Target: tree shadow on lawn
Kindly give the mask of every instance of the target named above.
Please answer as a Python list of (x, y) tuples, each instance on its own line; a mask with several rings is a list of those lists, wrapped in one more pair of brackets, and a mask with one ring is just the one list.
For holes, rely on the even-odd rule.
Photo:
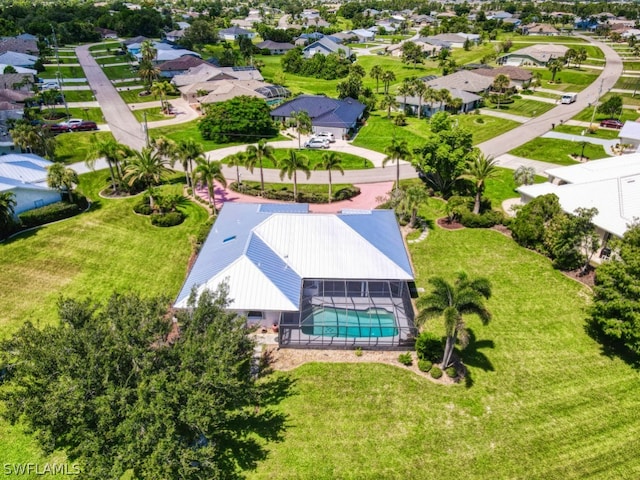
[[(460, 357), (466, 367), (474, 367), (479, 368), (485, 371), (495, 371), (494, 367), (490, 360), (480, 349), (494, 349), (495, 345), (493, 340), (477, 340), (475, 333), (472, 329), (468, 329), (469, 342), (466, 348), (458, 353)], [(465, 381), (466, 388), (471, 388), (474, 383), (470, 370), (466, 368)]]
[(617, 357), (635, 369), (640, 369), (640, 356), (631, 351), (624, 345), (622, 341), (616, 342), (612, 341), (610, 337), (605, 336), (592, 318), (586, 319), (584, 329), (588, 336), (599, 344), (601, 354), (607, 358), (612, 359)]

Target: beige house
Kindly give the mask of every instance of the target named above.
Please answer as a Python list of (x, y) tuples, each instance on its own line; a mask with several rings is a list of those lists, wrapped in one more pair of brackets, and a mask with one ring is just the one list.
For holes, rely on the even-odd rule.
[(510, 81), (510, 87), (514, 87), (520, 89), (525, 89), (530, 85), (533, 75), (531, 72), (522, 68), (507, 65), (495, 68), (482, 68), (471, 70), (473, 73), (484, 76), (493, 80), (500, 75), (504, 75), (508, 77)]
[(555, 44), (536, 44), (516, 51), (505, 54), (497, 59), (498, 65), (521, 66), (538, 66), (545, 67), (552, 59), (563, 57), (569, 49), (567, 46)]

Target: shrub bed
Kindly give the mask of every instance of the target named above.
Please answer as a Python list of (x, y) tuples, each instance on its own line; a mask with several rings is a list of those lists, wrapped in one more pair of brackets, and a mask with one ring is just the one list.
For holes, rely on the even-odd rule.
[(460, 223), (468, 228), (489, 228), (497, 224), (502, 224), (503, 216), (499, 211), (490, 210), (478, 215), (468, 211), (463, 211), (460, 216)]
[(443, 350), (442, 341), (434, 335), (428, 332), (422, 332), (415, 341), (415, 349), (417, 357), (421, 360), (424, 360), (432, 362), (437, 362), (442, 358)]
[(399, 355), (398, 360), (400, 363), (406, 366), (411, 366), (413, 362), (412, 357), (410, 352), (406, 352)]
[[(328, 193), (312, 192), (304, 192), (304, 186), (298, 186), (298, 201), (302, 203), (307, 203), (320, 204), (329, 202)], [(294, 202), (294, 194), (286, 185), (278, 189), (274, 188), (266, 188), (263, 198), (282, 201)], [(360, 188), (353, 186), (349, 186), (333, 192), (333, 197), (332, 201), (348, 200), (360, 194)], [(230, 186), (231, 190), (248, 195), (255, 196), (260, 196), (260, 184), (255, 185), (245, 182), (240, 189), (235, 181)]]
[(445, 372), (449, 378), (456, 378), (457, 376), (457, 371), (455, 367), (453, 366), (452, 366), (445, 369)]
[(425, 372), (429, 372), (434, 364), (431, 361), (427, 360), (419, 360), (418, 363), (418, 367), (420, 371)]
[(78, 203), (58, 202), (25, 212), (20, 214), (19, 218), (23, 228), (30, 228), (53, 222), (74, 216), (82, 212), (87, 204), (86, 199), (82, 198)]
[(169, 227), (179, 225), (185, 220), (185, 216), (182, 212), (176, 211), (174, 212), (165, 213), (163, 214), (155, 213), (151, 215), (151, 223), (156, 226), (161, 227)]
[(134, 212), (135, 212), (142, 215), (151, 215), (153, 212), (153, 210), (148, 203), (141, 202), (143, 203), (141, 203), (136, 204), (133, 208)]

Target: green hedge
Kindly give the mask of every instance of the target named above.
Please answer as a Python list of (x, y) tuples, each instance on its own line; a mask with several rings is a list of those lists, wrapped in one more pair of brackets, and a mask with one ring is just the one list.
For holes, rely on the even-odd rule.
[[(265, 189), (264, 198), (274, 200), (294, 202), (294, 198), (293, 191), (284, 187), (280, 189), (275, 189), (271, 188)], [(298, 202), (305, 203), (320, 204), (329, 202), (328, 193), (311, 193), (298, 190)], [(353, 186), (349, 186), (333, 192), (333, 201), (348, 200), (360, 194), (360, 188)], [(230, 189), (247, 195), (256, 196), (260, 196), (260, 186), (252, 187), (244, 183), (241, 191), (235, 182), (230, 185)]]
[(497, 211), (490, 210), (480, 214), (476, 214), (467, 211), (463, 211), (460, 216), (460, 223), (466, 227), (471, 228), (488, 228), (501, 223), (503, 219), (503, 215)]
[(19, 215), (19, 218), (23, 228), (30, 228), (68, 218), (76, 215), (82, 212), (86, 206), (83, 208), (83, 203), (86, 205), (86, 199), (81, 199), (80, 204), (63, 202), (58, 202), (25, 212)]
[(162, 214), (151, 214), (151, 221), (153, 225), (161, 227), (168, 227), (175, 226), (181, 224), (184, 220), (186, 216), (182, 213), (178, 211)]

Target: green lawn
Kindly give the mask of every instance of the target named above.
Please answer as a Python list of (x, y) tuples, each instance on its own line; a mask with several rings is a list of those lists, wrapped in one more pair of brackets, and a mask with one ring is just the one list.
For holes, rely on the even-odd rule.
[[(160, 101), (160, 97), (155, 95), (148, 95), (140, 96), (139, 94), (145, 90), (139, 88), (135, 89), (120, 91), (119, 93), (125, 102), (129, 104), (134, 103), (142, 103), (147, 102)], [(179, 92), (175, 95), (171, 95), (167, 96), (167, 100), (174, 99), (179, 97)]]
[(640, 88), (640, 77), (620, 77), (615, 84), (614, 88), (629, 90), (634, 91)]
[[(579, 141), (573, 142), (572, 141), (549, 138), (537, 138), (510, 151), (511, 154), (521, 157), (542, 161), (559, 165), (573, 165), (577, 163), (569, 155), (574, 154), (579, 156), (582, 150), (582, 146)], [(592, 160), (611, 156), (607, 154), (602, 146), (589, 143), (585, 146), (584, 155)]]
[(64, 90), (64, 95), (67, 102), (82, 102), (95, 101), (95, 98), (91, 90)]
[(137, 78), (137, 69), (128, 65), (119, 65), (117, 66), (107, 66), (102, 69), (106, 75), (110, 80), (120, 79)]
[(75, 132), (71, 133), (67, 133), (56, 136), (55, 160), (68, 164), (85, 161), (89, 158), (89, 154), (91, 147), (91, 137), (96, 136), (102, 139), (114, 137), (111, 132)]
[(153, 108), (136, 109), (131, 111), (139, 122), (143, 122), (146, 113), (146, 120), (149, 122), (160, 120), (166, 120), (174, 117), (165, 115), (161, 111), (160, 107), (151, 107)]
[[(627, 109), (623, 109), (622, 114), (618, 118), (623, 122), (627, 120), (635, 121), (640, 115), (636, 110)], [(575, 120), (590, 122), (593, 115), (593, 108), (587, 108), (579, 113), (572, 118)], [(604, 114), (598, 113), (597, 110), (594, 121), (597, 122), (604, 119), (609, 118), (609, 116)]]
[[(519, 197), (519, 193), (515, 191), (516, 185), (513, 178), (514, 174), (514, 170), (505, 168), (497, 167), (495, 176), (487, 180), (484, 196), (490, 199), (492, 203), (492, 208), (497, 209), (501, 208), (502, 202), (507, 199)], [(535, 183), (541, 183), (547, 181), (546, 177), (536, 175), (535, 179)]]
[[(231, 146), (236, 145), (244, 144), (251, 141), (257, 141), (259, 138), (254, 138), (246, 139), (246, 141), (222, 144), (203, 139), (198, 128), (198, 124), (199, 120), (192, 121), (158, 128), (150, 128), (149, 133), (152, 138), (156, 138), (161, 136), (165, 136), (177, 142), (181, 140), (193, 139), (201, 143), (205, 151), (208, 151)], [(278, 135), (269, 139), (271, 141), (285, 140), (285, 137)]]
[[(59, 57), (59, 61), (61, 65), (68, 64), (77, 64), (78, 60), (76, 56), (70, 55), (60, 55)], [(54, 55), (53, 57), (49, 57), (45, 63), (53, 64), (57, 64), (58, 60), (57, 60)]]
[[(522, 98), (513, 100), (513, 103), (505, 104), (500, 104), (500, 111), (511, 114), (529, 117), (533, 117), (541, 115), (555, 107), (557, 105), (538, 101), (527, 98), (527, 96), (523, 96)], [(497, 110), (498, 105), (488, 102), (486, 108)]]
[(636, 61), (627, 61), (623, 62), (623, 67), (625, 71), (636, 71), (640, 70), (640, 62)]
[[(632, 478), (640, 474), (640, 464), (635, 443), (628, 439), (637, 437), (637, 371), (618, 359), (603, 356), (600, 346), (585, 333), (584, 320), (589, 290), (552, 269), (549, 261), (537, 254), (518, 247), (512, 240), (494, 231), (465, 229), (449, 232), (436, 227), (424, 241), (410, 246), (419, 287), (428, 288), (427, 278), (439, 274), (451, 280), (458, 270), (491, 278), (494, 297), (487, 303), (494, 319), (485, 327), (475, 317), (467, 317), (472, 334), (469, 348), (462, 354), (470, 373), (470, 385), (447, 387), (435, 384), (400, 367), (375, 364), (308, 364), (284, 374), (294, 381), (293, 393), (282, 401), (279, 409), (288, 416), (288, 426), (282, 441), (268, 445), (269, 455), (249, 476), (249, 480), (363, 478), (456, 479), (518, 478), (537, 479)], [(430, 330), (442, 335), (441, 321), (435, 319), (427, 325)]]
[[(60, 66), (60, 72), (63, 78), (63, 79), (72, 78), (86, 78), (83, 69), (79, 66)], [(54, 66), (55, 67), (47, 67), (45, 71), (38, 73), (38, 77), (44, 79), (52, 79), (56, 78), (58, 72), (58, 68)]]
[(585, 139), (592, 138), (598, 138), (610, 140), (618, 138), (619, 130), (610, 129), (602, 128), (597, 128), (594, 133), (587, 133), (585, 128), (577, 126), (562, 125), (555, 127), (555, 131), (563, 133), (571, 134), (582, 137), (583, 131)]
[(600, 102), (604, 102), (610, 98), (611, 96), (616, 95), (622, 97), (624, 105), (630, 105), (640, 107), (640, 95), (633, 96), (633, 93), (613, 93), (609, 92), (602, 96)]
[[(343, 165), (343, 169), (348, 170), (373, 168), (372, 162), (362, 157), (345, 153), (338, 153), (338, 156), (342, 159)], [(301, 154), (307, 157), (312, 170), (314, 165), (320, 162), (326, 150), (319, 150), (305, 149), (301, 151), (293, 149), (296, 153)], [(274, 149), (274, 155), (276, 159), (276, 164), (281, 160), (289, 155), (290, 149)], [(277, 168), (272, 161), (265, 159), (263, 162), (263, 168)], [(339, 179), (341, 173), (337, 172), (334, 172), (334, 178)], [(226, 158), (221, 161), (226, 164)]]
[(112, 49), (117, 49), (121, 46), (120, 42), (114, 41), (107, 41), (109, 42), (100, 43), (100, 44), (89, 47), (89, 51), (92, 52), (103, 50)]
[[(532, 91), (531, 95), (539, 97), (548, 98), (556, 100), (562, 97), (563, 92), (551, 93), (550, 92), (535, 90), (536, 91)], [(523, 98), (528, 98), (529, 94), (521, 93), (519, 94), (523, 96)]]
[(113, 55), (109, 56), (106, 52), (97, 56), (96, 61), (99, 65), (108, 65), (113, 64), (126, 63), (127, 61), (124, 56), (119, 56)]
[[(353, 142), (354, 145), (381, 152), (389, 145), (394, 137), (407, 141), (410, 148), (419, 147), (430, 131), (428, 120), (423, 118), (419, 120), (415, 117), (407, 117), (407, 125), (402, 127), (396, 126), (386, 118), (386, 113), (377, 111), (371, 114)], [(481, 143), (489, 139), (506, 132), (520, 125), (516, 122), (486, 115), (468, 114), (470, 115), (457, 115), (452, 118), (466, 128), (472, 131), (474, 144)]]
[[(104, 123), (104, 118), (101, 109), (97, 107), (69, 107), (68, 110), (70, 118), (75, 118), (89, 121), (93, 121), (97, 123)], [(59, 106), (51, 110), (53, 110), (58, 112), (63, 115), (67, 113), (63, 106)]]
[[(189, 203), (185, 208), (187, 219), (182, 225), (169, 228), (160, 228), (152, 226), (148, 217), (136, 215), (131, 209), (140, 198), (106, 200), (98, 197), (98, 191), (105, 186), (108, 172), (102, 171), (82, 176), (79, 188), (96, 202), (94, 208), (86, 214), (21, 235), (0, 245), (0, 261), (3, 273), (0, 277), (0, 338), (6, 338), (28, 319), (41, 327), (56, 321), (56, 304), (61, 294), (77, 298), (91, 297), (100, 301), (106, 300), (113, 291), (126, 292), (139, 292), (145, 295), (164, 294), (173, 299), (185, 277), (187, 264), (192, 249), (190, 239), (209, 216), (202, 207)], [(3, 462), (14, 463), (40, 463), (64, 461), (64, 455), (59, 453), (49, 456), (44, 455), (31, 436), (26, 435), (20, 426), (12, 426), (0, 419), (0, 440)], [(181, 183), (162, 187), (163, 191), (178, 193), (182, 191)], [(39, 478), (34, 475), (23, 478)]]
[(556, 73), (555, 83), (549, 84), (552, 74), (548, 69), (538, 68), (528, 68), (533, 72), (540, 72), (542, 75), (542, 87), (555, 90), (562, 91), (577, 92), (581, 91), (596, 80), (600, 72), (595, 72), (591, 70), (579, 70), (572, 68), (566, 68)]

